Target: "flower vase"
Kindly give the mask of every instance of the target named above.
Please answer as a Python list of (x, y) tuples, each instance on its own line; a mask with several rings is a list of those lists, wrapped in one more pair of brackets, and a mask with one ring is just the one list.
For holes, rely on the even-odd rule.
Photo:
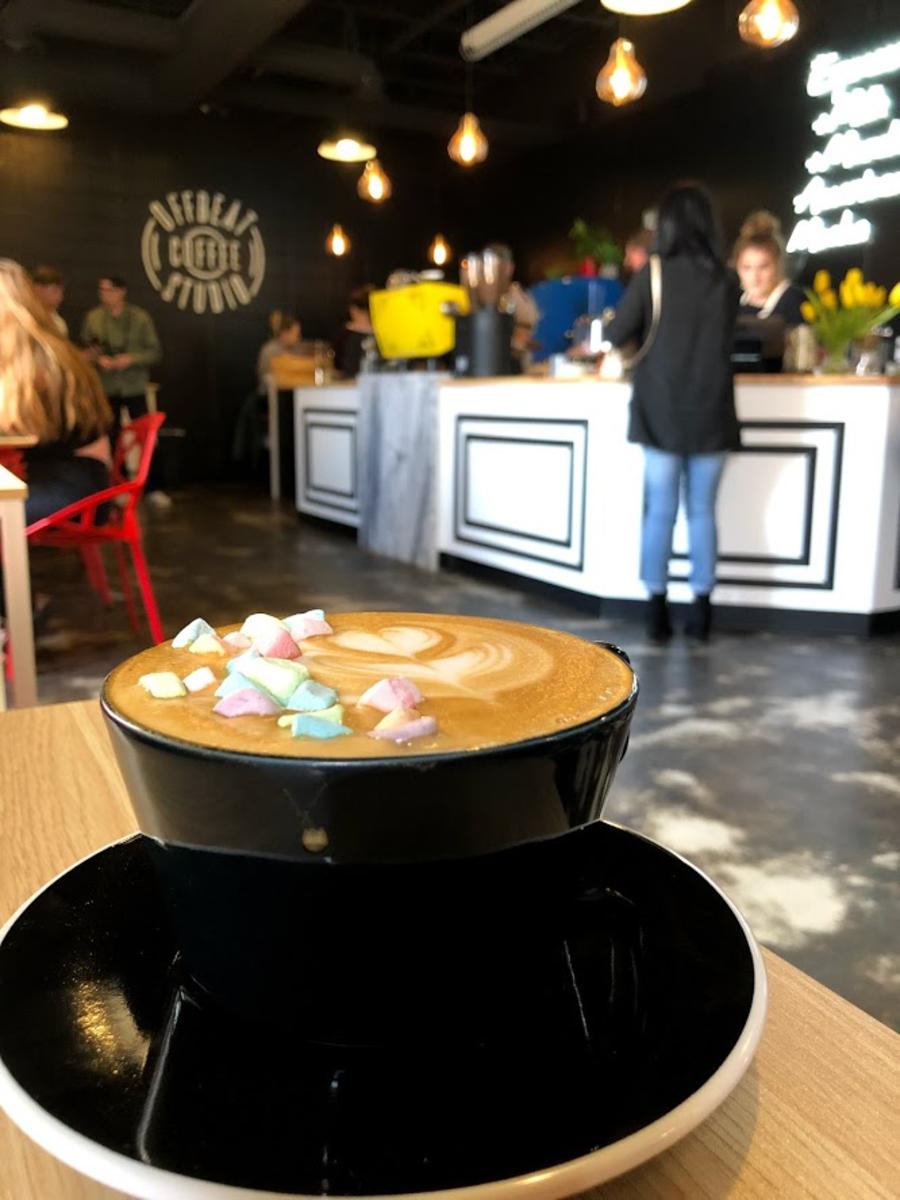
[(839, 347), (822, 347), (820, 360), (817, 369), (817, 373), (837, 375), (850, 373), (848, 358), (849, 342)]

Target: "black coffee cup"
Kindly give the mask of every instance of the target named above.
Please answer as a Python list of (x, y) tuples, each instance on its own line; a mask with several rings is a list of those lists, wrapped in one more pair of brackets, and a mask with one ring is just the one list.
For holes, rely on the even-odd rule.
[(120, 768), (172, 912), (188, 975), (204, 996), (250, 1019), (276, 1020), (313, 1039), (357, 1044), (415, 1035), (444, 1019), (466, 1037), (495, 1021), (501, 1024), (510, 986), (525, 988), (540, 958), (556, 954), (554, 934), (566, 888), (554, 870), (554, 843), (568, 832), (599, 818), (616, 768), (625, 750), (638, 691), (636, 679), (627, 698), (613, 710), (581, 724), (540, 737), (477, 751), (339, 760), (259, 755), (178, 741), (134, 722), (116, 709), (105, 684), (101, 701)]

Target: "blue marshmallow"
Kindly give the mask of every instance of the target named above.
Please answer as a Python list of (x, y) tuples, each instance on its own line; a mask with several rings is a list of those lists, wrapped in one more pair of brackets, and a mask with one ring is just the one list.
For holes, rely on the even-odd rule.
[(337, 702), (338, 694), (334, 689), (308, 679), (299, 684), (285, 704), (285, 708), (298, 710), (302, 712), (311, 712), (329, 708)]
[(352, 732), (348, 727), (310, 715), (300, 713), (294, 717), (291, 727), (292, 737), (309, 737), (317, 739), (328, 739), (349, 734)]

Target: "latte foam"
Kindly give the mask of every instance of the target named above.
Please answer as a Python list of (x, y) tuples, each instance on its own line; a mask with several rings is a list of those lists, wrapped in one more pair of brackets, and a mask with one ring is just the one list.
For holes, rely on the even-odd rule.
[[(168, 642), (146, 650), (122, 663), (107, 679), (104, 690), (109, 705), (128, 720), (164, 736), (207, 747), (245, 753), (334, 759), (390, 757), (476, 750), (531, 739), (585, 723), (621, 705), (632, 693), (635, 678), (629, 667), (613, 652), (566, 633), (518, 623), (477, 617), (414, 613), (365, 612), (327, 615), (335, 633), (299, 641), (302, 659), (314, 680), (337, 690), (351, 734), (325, 741), (293, 737), (271, 717), (245, 716), (230, 719), (215, 713), (213, 689), (170, 700), (155, 699), (138, 684), (141, 675), (170, 670), (182, 678), (204, 664), (224, 679), (226, 659), (173, 648)], [(425, 698), (418, 711), (437, 720), (437, 733), (403, 745), (367, 737), (384, 714), (356, 702), (380, 678), (403, 676), (415, 682)], [(239, 626), (219, 627), (220, 636)]]

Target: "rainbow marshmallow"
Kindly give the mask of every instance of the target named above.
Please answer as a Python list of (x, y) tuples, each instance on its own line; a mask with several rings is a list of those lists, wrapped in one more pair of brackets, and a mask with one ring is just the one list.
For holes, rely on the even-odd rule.
[(187, 624), (172, 640), (172, 648), (186, 648), (203, 635), (215, 635), (215, 631), (212, 626), (202, 618), (198, 617)]
[(272, 716), (279, 712), (279, 706), (273, 701), (255, 688), (245, 688), (233, 692), (220, 700), (214, 707), (213, 711), (222, 716), (230, 718), (247, 715)]
[(358, 705), (373, 707), (388, 713), (399, 707), (413, 709), (425, 699), (414, 681), (403, 677), (381, 679), (370, 687), (358, 700)]
[(182, 682), (189, 693), (195, 693), (203, 690), (216, 683), (216, 677), (213, 671), (208, 667), (204, 666), (199, 668), (183, 678)]

